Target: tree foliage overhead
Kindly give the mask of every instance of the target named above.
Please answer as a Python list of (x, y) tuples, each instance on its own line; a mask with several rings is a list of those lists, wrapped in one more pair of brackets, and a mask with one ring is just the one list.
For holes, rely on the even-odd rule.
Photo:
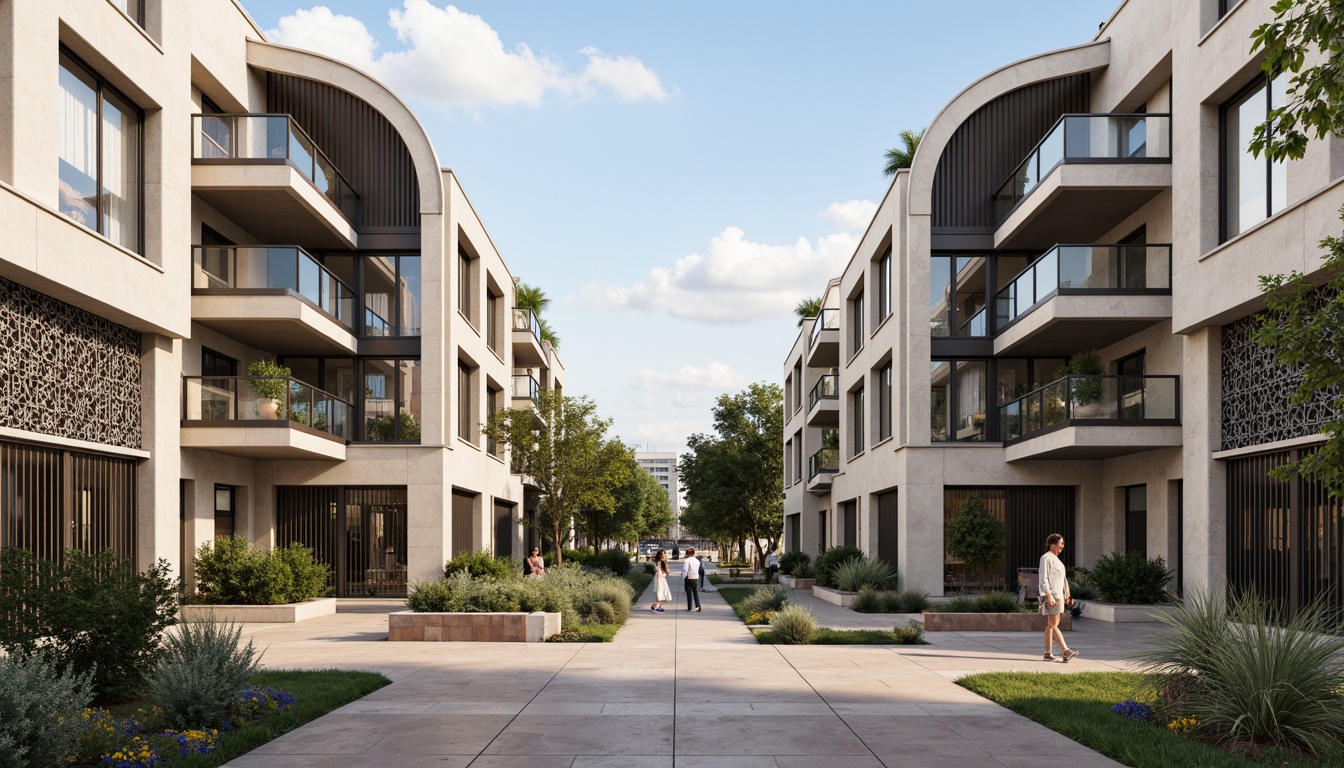
[(1344, 0), (1278, 0), (1273, 4), (1276, 19), (1257, 28), (1252, 34), (1252, 53), (1263, 49), (1265, 58), (1261, 66), (1270, 78), (1290, 74), (1285, 91), (1287, 102), (1270, 110), (1267, 121), (1256, 129), (1250, 148), (1257, 157), (1264, 151), (1275, 161), (1303, 158), (1310, 138), (1322, 139), (1328, 134), (1344, 136), (1344, 23)]
[(918, 131), (907, 129), (901, 131), (898, 135), (903, 146), (889, 149), (885, 154), (886, 162), (884, 169), (884, 176), (892, 176), (899, 170), (911, 167), (915, 154), (927, 128), (923, 128)]
[(589, 543), (595, 546), (604, 541), (635, 542), (644, 538), (661, 537), (673, 520), (672, 508), (668, 496), (656, 478), (639, 466), (631, 449), (619, 446), (625, 452), (629, 471), (626, 480), (614, 488), (612, 507), (604, 509), (586, 507), (577, 521), (581, 531), (587, 536)]
[(613, 509), (616, 503), (614, 490), (627, 481), (631, 470), (630, 451), (617, 441), (608, 439), (606, 433), (612, 421), (598, 417), (595, 404), (586, 397), (568, 397), (554, 390), (541, 390), (535, 410), (531, 407), (505, 409), (497, 412), (485, 427), (485, 435), (510, 449), (514, 470), (532, 478), (540, 494), (538, 525), (548, 533), (554, 547), (554, 564), (561, 564), (561, 544), (574, 521), (584, 509)]
[(983, 571), (1005, 554), (1006, 538), (1003, 524), (989, 513), (981, 497), (969, 496), (962, 504), (961, 513), (947, 525), (948, 553), (964, 562), (967, 567), (979, 574), (980, 586), (983, 592)]
[(735, 395), (721, 394), (713, 410), (715, 435), (697, 434), (688, 439), (689, 452), (682, 455), (678, 469), (687, 499), (687, 509), (682, 516), (682, 526), (702, 536), (721, 541), (754, 541), (773, 548), (777, 546), (783, 528), (783, 394), (780, 385), (760, 382)]

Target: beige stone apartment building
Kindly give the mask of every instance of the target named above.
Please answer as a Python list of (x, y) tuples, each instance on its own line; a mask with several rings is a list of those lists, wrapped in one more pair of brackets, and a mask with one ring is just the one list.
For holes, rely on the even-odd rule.
[[(1342, 231), (1344, 140), (1315, 140), (1302, 160), (1275, 165), (1246, 151), (1251, 131), (1283, 97), (1283, 82), (1267, 82), (1250, 47), (1250, 33), (1272, 17), (1270, 0), (1126, 0), (1089, 42), (1012, 63), (966, 86), (930, 123), (911, 168), (897, 173), (863, 240), (842, 274), (825, 286), (823, 312), (804, 325), (785, 362), (786, 547), (813, 553), (839, 543), (851, 543), (896, 565), (904, 586), (941, 594), (957, 582), (959, 570), (945, 548), (945, 525), (968, 495), (979, 495), (1005, 524), (1009, 543), (993, 580), (1011, 586), (1018, 567), (1034, 565), (1048, 533), (1064, 533), (1070, 562), (1087, 565), (1112, 550), (1135, 550), (1165, 559), (1183, 590), (1253, 587), (1292, 606), (1343, 583), (1339, 509), (1314, 482), (1277, 483), (1268, 469), (1320, 443), (1327, 404), (1290, 405), (1293, 376), (1249, 340), (1256, 313), (1263, 308), (1257, 276), (1298, 270), (1320, 276), (1320, 238)], [(1097, 350), (1103, 376), (1070, 377), (1064, 366), (1074, 354)]]
[[(54, 558), (65, 548), (114, 548), (145, 566), (161, 558), (184, 570), (199, 544), (233, 533), (266, 547), (302, 541), (333, 567), (338, 596), (402, 594), (408, 579), (433, 577), (456, 551), (485, 549), (518, 555), (530, 529), (521, 523), (537, 506), (534, 489), (511, 470), (503, 449), (486, 441), (480, 425), (500, 407), (525, 407), (541, 389), (562, 387), (564, 369), (529, 312), (513, 308), (514, 280), (455, 176), (404, 102), (366, 74), (321, 55), (273, 45), (235, 0), (0, 0), (0, 546), (20, 545)], [(250, 376), (249, 366), (265, 359), (290, 368), (288, 379)]]

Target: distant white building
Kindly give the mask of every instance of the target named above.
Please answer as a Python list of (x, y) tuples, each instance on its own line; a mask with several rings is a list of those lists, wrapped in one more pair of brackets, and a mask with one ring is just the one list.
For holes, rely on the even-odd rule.
[(680, 493), (680, 486), (677, 468), (677, 454), (673, 452), (657, 452), (637, 451), (635, 457), (640, 466), (654, 477), (668, 496), (669, 502), (674, 518), (674, 529), (679, 529)]

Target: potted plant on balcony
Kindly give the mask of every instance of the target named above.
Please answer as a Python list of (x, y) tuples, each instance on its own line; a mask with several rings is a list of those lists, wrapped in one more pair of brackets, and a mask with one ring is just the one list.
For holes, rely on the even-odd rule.
[(1075, 354), (1070, 359), (1065, 369), (1066, 375), (1070, 376), (1070, 388), (1075, 418), (1096, 418), (1101, 408), (1099, 404), (1103, 393), (1103, 381), (1101, 377), (1105, 371), (1103, 362), (1099, 354), (1092, 349)]
[(249, 383), (258, 399), (258, 415), (264, 419), (275, 419), (279, 417), (280, 405), (288, 391), (288, 379), (292, 373), (291, 368), (277, 364), (274, 360), (256, 360), (248, 366)]

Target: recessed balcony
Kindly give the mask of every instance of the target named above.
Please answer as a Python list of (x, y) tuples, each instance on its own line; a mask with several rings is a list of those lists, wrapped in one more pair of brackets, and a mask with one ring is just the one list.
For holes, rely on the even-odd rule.
[(355, 293), (351, 287), (302, 249), (295, 246), (198, 246), (193, 250), (192, 319), (255, 348), (282, 354), (356, 354), (357, 339), (354, 333)]
[(837, 366), (839, 362), (839, 342), (840, 310), (835, 308), (827, 308), (820, 311), (812, 326), (807, 355), (807, 366), (828, 368)]
[(1104, 459), (1161, 448), (1182, 446), (1180, 419), (1180, 389), (1178, 376), (1067, 376), (1040, 387), (999, 408), (999, 428), (1005, 442), (1006, 461), (1032, 459)]
[(828, 374), (820, 377), (809, 393), (808, 398), (807, 425), (812, 426), (826, 426), (831, 427), (839, 425), (839, 383), (837, 374)]
[(353, 430), (353, 406), (344, 400), (292, 378), (232, 376), (184, 376), (181, 447), (198, 448), (255, 459), (316, 459), (345, 460), (347, 442)]
[(202, 200), (261, 239), (276, 242), (299, 242), (315, 247), (354, 248), (358, 242), (354, 223), (357, 219), (359, 198), (341, 173), (290, 116), (282, 114), (193, 114), (192, 189)]
[(1171, 317), (1171, 245), (1057, 245), (1038, 258), (994, 296), (995, 331), (994, 354), (1026, 354), (1042, 356), (1068, 356), (1084, 348), (1102, 348)]
[(1103, 236), (1171, 185), (1171, 120), (1168, 114), (1065, 114), (996, 192), (994, 199), (996, 218), (995, 248), (1043, 248), (1057, 242), (1092, 242)]
[(829, 493), (834, 475), (839, 471), (839, 457), (840, 453), (838, 448), (823, 448), (809, 457), (808, 472), (808, 480), (806, 486), (807, 492), (822, 493)]
[(547, 359), (541, 336), (540, 320), (531, 309), (515, 308), (513, 312), (511, 337), (514, 364), (518, 366), (541, 368), (547, 367)]
[(515, 408), (524, 407), (529, 403), (535, 408), (540, 408), (540, 395), (542, 388), (537, 379), (529, 374), (514, 374), (511, 378), (511, 399)]

